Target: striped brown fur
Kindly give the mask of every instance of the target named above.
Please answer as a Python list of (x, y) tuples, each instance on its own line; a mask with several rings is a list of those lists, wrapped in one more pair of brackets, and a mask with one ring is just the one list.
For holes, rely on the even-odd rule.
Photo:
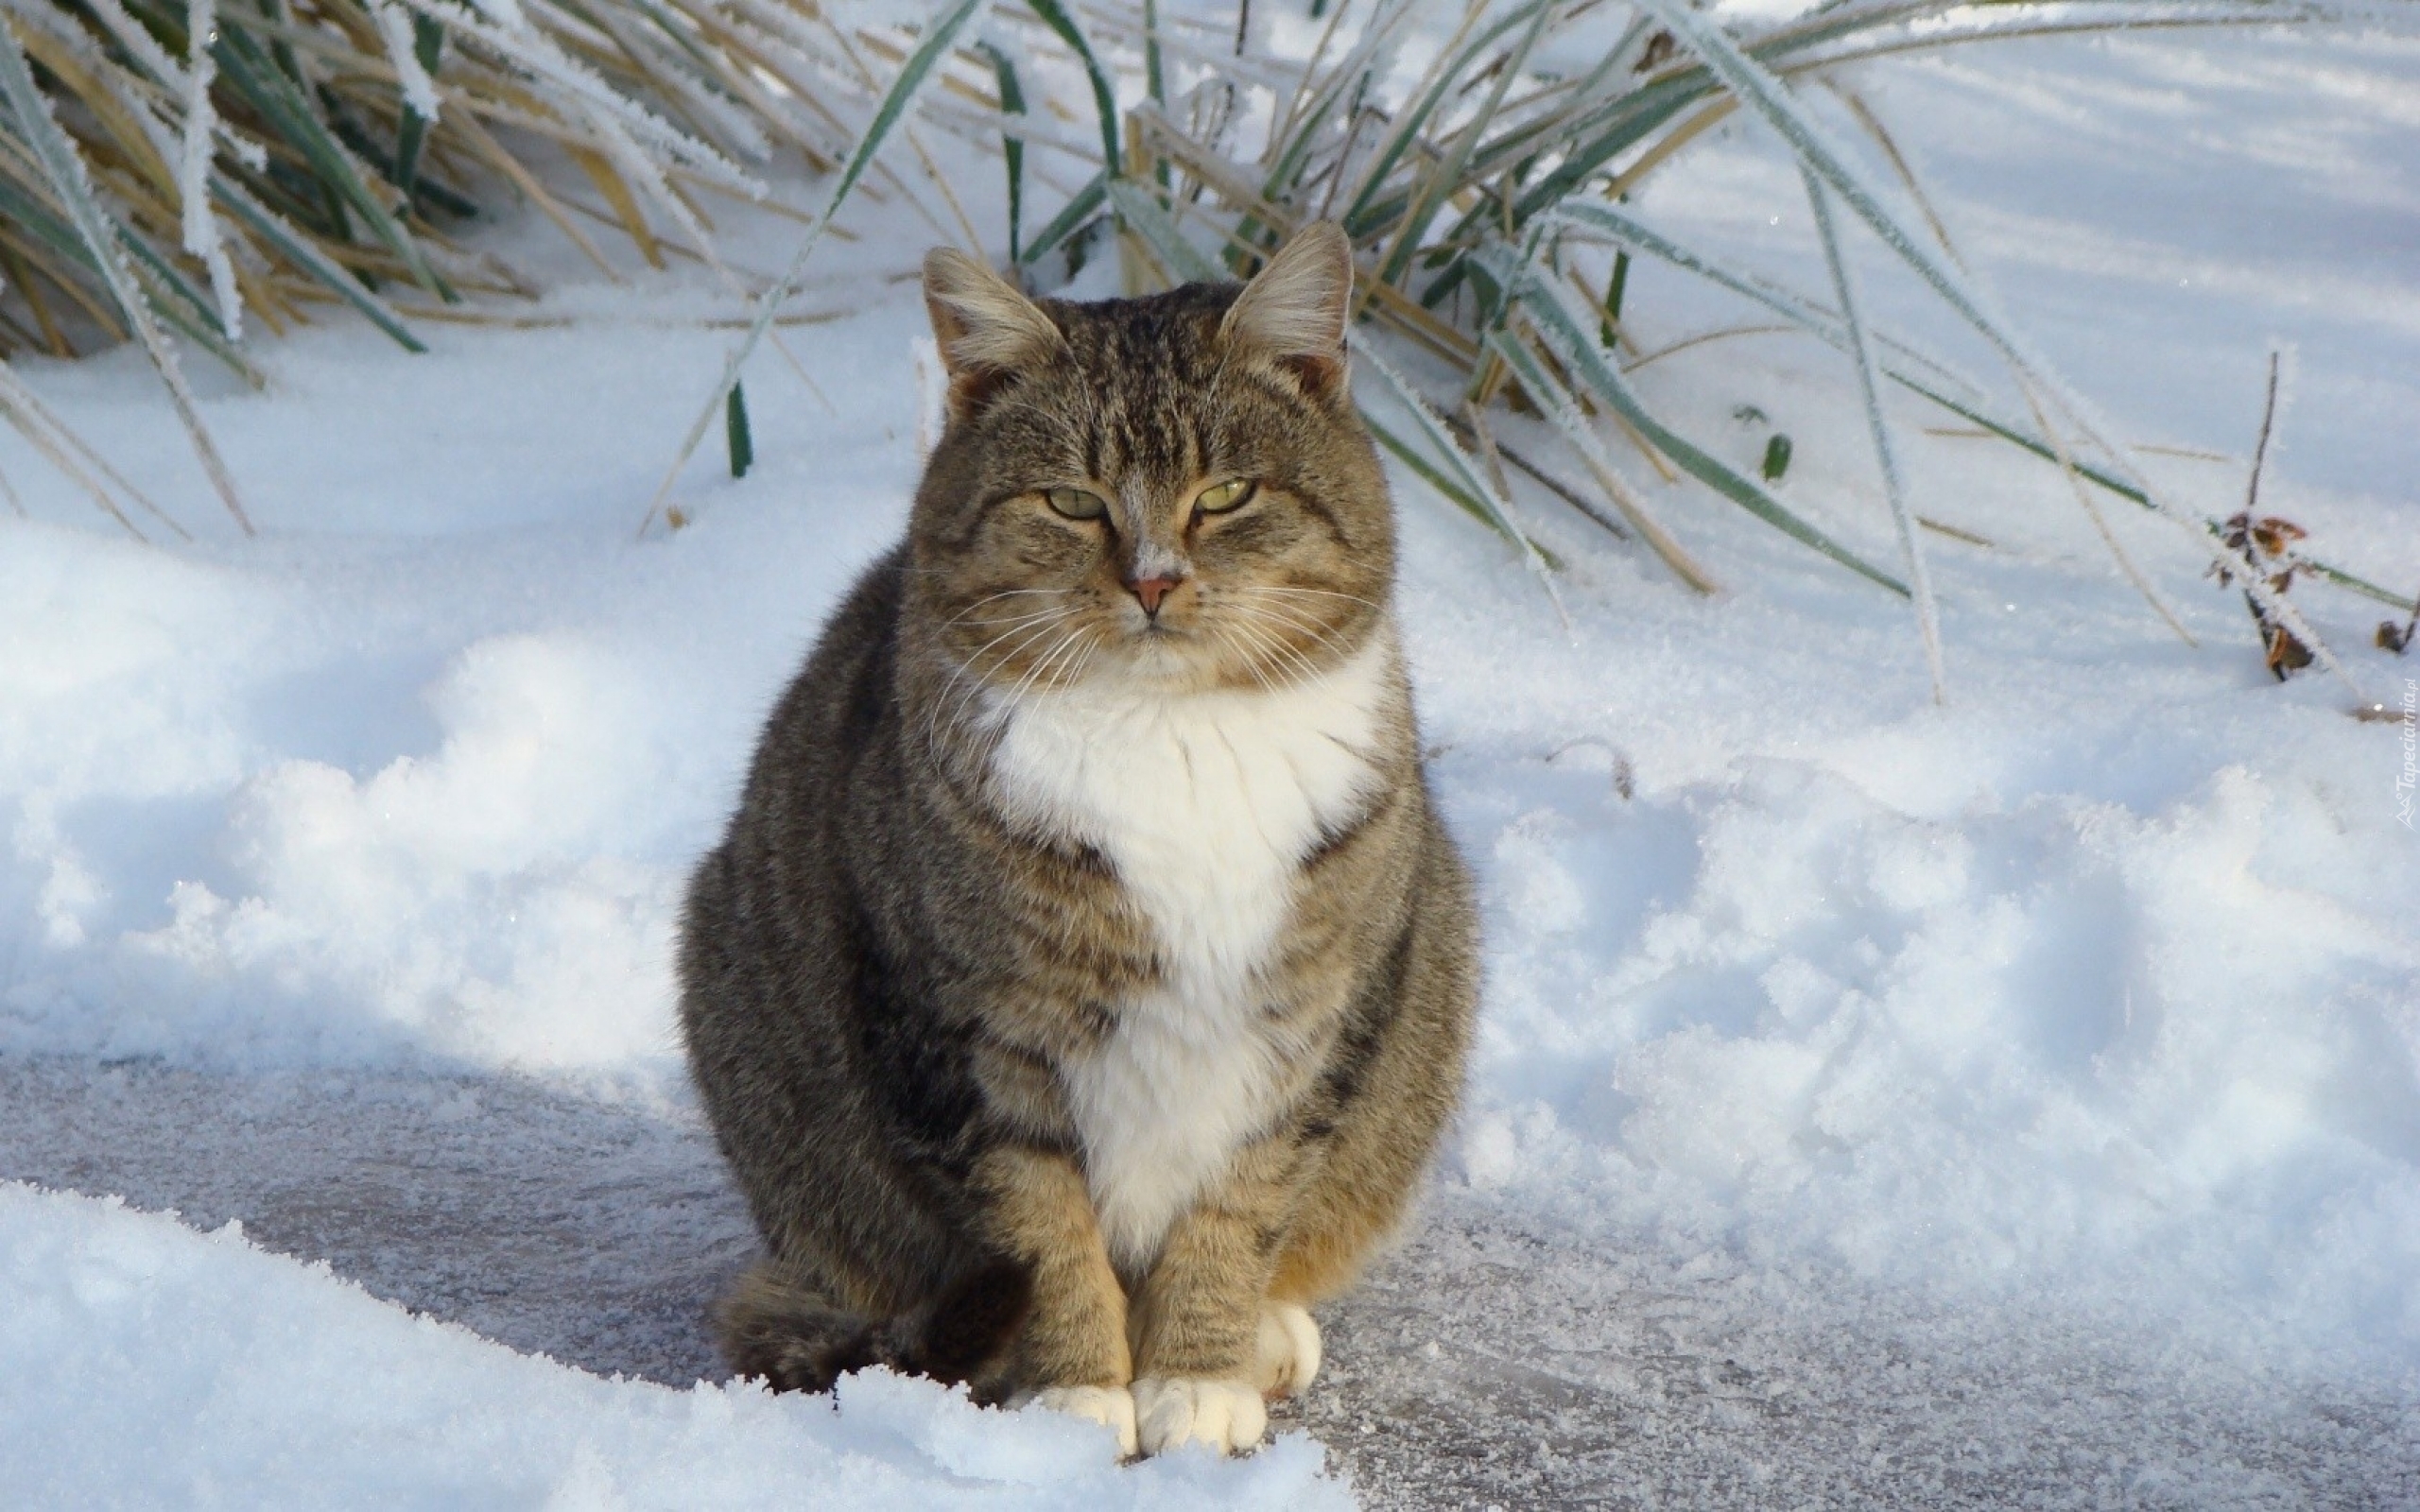
[(1301, 1310), (1340, 1290), (1402, 1218), (1459, 1093), (1476, 993), (1476, 925), (1467, 875), (1428, 796), (1392, 609), (1395, 527), (1382, 472), (1346, 391), (1343, 325), (1351, 269), (1340, 235), (1322, 226), (1298, 238), (1255, 281), (1092, 304), (1028, 300), (967, 258), (936, 253), (925, 284), (952, 379), (949, 424), (926, 468), (906, 541), (862, 576), (769, 719), (730, 831), (696, 870), (683, 922), (681, 1014), (696, 1085), (769, 1251), (717, 1312), (734, 1366), (796, 1388), (873, 1363), (970, 1382), (985, 1400), (1041, 1399), (1109, 1422), (1149, 1451), (1192, 1439), (1238, 1450), (1259, 1437), (1261, 1392), (1301, 1388), (1316, 1367), (1316, 1331)]

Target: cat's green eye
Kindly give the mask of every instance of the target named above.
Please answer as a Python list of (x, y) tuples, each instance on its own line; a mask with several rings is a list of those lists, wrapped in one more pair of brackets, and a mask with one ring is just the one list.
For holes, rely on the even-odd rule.
[(1250, 480), (1237, 479), (1212, 486), (1197, 495), (1194, 503), (1196, 510), (1204, 514), (1218, 514), (1232, 511), (1250, 500), (1257, 487)]
[(1107, 514), (1106, 501), (1088, 490), (1073, 488), (1055, 488), (1043, 491), (1046, 501), (1053, 510), (1063, 517), (1076, 520), (1099, 520)]

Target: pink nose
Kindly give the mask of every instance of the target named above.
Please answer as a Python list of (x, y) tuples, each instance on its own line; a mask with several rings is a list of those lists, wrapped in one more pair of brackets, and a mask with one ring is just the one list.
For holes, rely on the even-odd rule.
[(1132, 581), (1128, 585), (1149, 615), (1155, 617), (1164, 596), (1177, 585), (1178, 579), (1167, 577), (1150, 577)]

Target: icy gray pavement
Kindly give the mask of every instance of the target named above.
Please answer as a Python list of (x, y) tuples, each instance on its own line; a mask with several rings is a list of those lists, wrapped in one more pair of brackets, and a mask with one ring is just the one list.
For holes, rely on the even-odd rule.
[[(1946, 1310), (1824, 1275), (1750, 1271), (1713, 1256), (1588, 1245), (1518, 1225), (1473, 1195), (1440, 1192), (1405, 1245), (1350, 1298), (1322, 1310), (1329, 1365), (1306, 1403), (1279, 1411), (1277, 1428), (1309, 1427), (1372, 1507), (2333, 1507), (2420, 1508), (2420, 1385), (2366, 1372), (2326, 1380), (2272, 1378), (2230, 1352), (2165, 1337), (2151, 1321), (2086, 1321), (2013, 1303)], [(681, 1383), (721, 1374), (700, 1329), (703, 1304), (753, 1248), (746, 1218), (700, 1130), (510, 1079), (400, 1072), (228, 1076), (153, 1064), (0, 1057), (0, 1177), (124, 1198), (208, 1228), (236, 1218), (261, 1246), (328, 1265), (377, 1296), (587, 1369)]]

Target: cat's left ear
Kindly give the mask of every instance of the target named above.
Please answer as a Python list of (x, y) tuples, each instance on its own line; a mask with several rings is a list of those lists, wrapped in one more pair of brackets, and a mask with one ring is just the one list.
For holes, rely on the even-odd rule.
[(1065, 347), (1064, 337), (1046, 314), (984, 264), (956, 249), (941, 247), (926, 255), (922, 280), (929, 315), (948, 379), (951, 417), (962, 421), (972, 416), (989, 395), (1021, 369), (1039, 364)]
[(1333, 221), (1318, 221), (1301, 230), (1248, 284), (1227, 312), (1220, 328), (1221, 340), (1256, 351), (1293, 372), (1315, 398), (1331, 399), (1342, 391), (1346, 374), (1345, 336), (1354, 274), (1350, 243), (1341, 228)]

